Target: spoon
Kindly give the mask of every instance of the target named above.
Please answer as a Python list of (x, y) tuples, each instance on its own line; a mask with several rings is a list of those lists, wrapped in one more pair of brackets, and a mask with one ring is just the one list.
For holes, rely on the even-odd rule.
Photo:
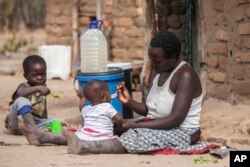
[(111, 98), (116, 98), (117, 96), (117, 91), (114, 92), (116, 93), (111, 94)]

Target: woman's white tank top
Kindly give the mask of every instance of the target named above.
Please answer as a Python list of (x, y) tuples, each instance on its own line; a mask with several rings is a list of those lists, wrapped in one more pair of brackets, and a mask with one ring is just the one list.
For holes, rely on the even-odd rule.
[[(158, 86), (158, 81), (160, 74), (156, 75), (153, 81), (153, 84), (149, 92), (146, 100), (146, 104), (148, 108), (148, 112), (147, 117), (154, 118), (161, 118), (169, 116), (172, 110), (172, 107), (175, 99), (175, 95), (170, 89), (170, 83), (173, 76), (186, 62), (182, 61), (172, 72), (169, 77), (166, 81), (162, 86)], [(203, 95), (202, 92), (199, 97), (193, 99), (192, 102), (190, 109), (185, 119), (181, 125), (179, 126), (184, 127), (191, 128), (195, 128), (199, 127), (200, 117), (201, 107)]]

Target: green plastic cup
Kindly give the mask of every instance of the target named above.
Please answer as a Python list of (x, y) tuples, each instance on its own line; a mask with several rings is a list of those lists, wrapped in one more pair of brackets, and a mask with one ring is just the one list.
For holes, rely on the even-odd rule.
[(61, 133), (62, 129), (62, 126), (61, 121), (57, 120), (55, 120), (51, 122), (51, 132), (54, 133)]

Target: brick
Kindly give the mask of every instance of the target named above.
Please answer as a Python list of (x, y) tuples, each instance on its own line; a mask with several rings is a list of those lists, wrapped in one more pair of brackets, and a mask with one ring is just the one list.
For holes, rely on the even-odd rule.
[(219, 12), (223, 12), (224, 10), (224, 0), (213, 0), (212, 5), (213, 9)]
[(244, 42), (241, 38), (240, 40), (235, 41), (235, 45), (237, 48), (241, 50), (242, 48), (243, 50)]
[(89, 13), (93, 15), (94, 17), (96, 14), (96, 6), (94, 5), (91, 6), (87, 5), (83, 5), (82, 7), (81, 5), (79, 11), (80, 9), (80, 13), (87, 14), (85, 13)]
[(144, 27), (145, 25), (145, 20), (141, 17), (137, 17), (139, 18), (135, 18), (134, 21), (134, 26), (139, 27)]
[(214, 20), (214, 25), (218, 25), (217, 26), (221, 23), (223, 22), (223, 14), (219, 13), (216, 13), (216, 14), (213, 20)]
[(210, 72), (208, 75), (209, 79), (216, 82), (221, 82), (222, 83), (226, 81), (226, 74), (222, 72)]
[(68, 25), (72, 25), (72, 18), (67, 16), (60, 16), (56, 17), (56, 20), (55, 21), (57, 25), (63, 26)]
[(47, 25), (51, 25), (55, 24), (56, 17), (52, 14), (50, 13), (48, 13), (45, 20), (46, 24), (47, 27)]
[(244, 44), (245, 48), (250, 49), (250, 38), (246, 39), (244, 39)]
[(112, 62), (127, 62), (132, 61), (130, 60), (126, 57), (122, 57), (118, 56), (116, 57), (112, 57)]
[(240, 35), (250, 35), (250, 23), (241, 23), (240, 25), (239, 23), (238, 30)]
[(139, 6), (136, 10), (137, 12), (138, 17), (139, 16), (143, 16), (143, 9), (140, 7)]
[(103, 9), (105, 14), (107, 15), (108, 14), (112, 14), (113, 8), (112, 6), (107, 6)]
[(172, 13), (180, 15), (185, 14), (185, 3), (184, 2), (179, 0), (174, 0), (176, 1), (172, 1), (170, 4), (170, 8), (171, 6)]
[(95, 6), (96, 5), (96, 1), (88, 0), (81, 0), (79, 1), (83, 4), (90, 5), (94, 5)]
[(48, 9), (51, 14), (56, 15), (60, 15), (62, 11), (62, 10), (61, 6), (55, 5), (52, 7), (52, 6)]
[(82, 25), (89, 25), (90, 21), (90, 18), (88, 17), (84, 16), (79, 18), (79, 23)]
[(114, 37), (122, 37), (126, 35), (126, 32), (124, 27), (115, 27), (112, 31), (113, 38)]
[(250, 88), (249, 90), (250, 86), (250, 82), (249, 80), (245, 81), (246, 80), (242, 81), (235, 81), (233, 84), (233, 90), (236, 94), (243, 95), (249, 95), (250, 93)]
[(113, 19), (113, 24), (119, 27), (131, 27), (133, 24), (133, 22), (131, 18), (126, 17), (123, 17), (119, 18)]
[(132, 48), (128, 50), (128, 58), (133, 59), (143, 59), (144, 55), (144, 49)]
[(66, 45), (71, 45), (72, 44), (72, 40), (71, 36), (67, 37), (66, 36), (64, 37), (60, 37), (59, 40), (61, 43), (61, 44)]
[(249, 19), (250, 17), (250, 7), (247, 7), (246, 10), (246, 15)]
[(126, 57), (127, 54), (125, 49), (115, 48), (114, 47), (111, 51), (113, 57)]
[(222, 54), (227, 55), (228, 49), (226, 44), (222, 43), (211, 43), (209, 44), (208, 45), (208, 51), (213, 54)]
[(218, 58), (219, 68), (223, 70), (227, 70), (228, 64), (228, 57), (223, 56), (219, 56)]
[(62, 36), (66, 37), (70, 37), (71, 39), (72, 33), (72, 27), (68, 26), (64, 26), (62, 29), (61, 26), (57, 26), (57, 27), (52, 29), (52, 31), (51, 31), (54, 36), (58, 37), (62, 37)]
[(239, 5), (243, 5), (249, 3), (250, 3), (250, 0), (237, 0), (238, 4)]
[(113, 0), (105, 0), (104, 2), (106, 7), (108, 5), (113, 5)]
[(175, 29), (177, 29), (181, 27), (182, 25), (180, 18), (177, 14), (173, 14), (167, 17), (167, 23), (168, 27)]
[(215, 96), (216, 94), (216, 84), (214, 83), (209, 83), (211, 84), (207, 84), (206, 89), (206, 93), (211, 96)]
[(250, 66), (246, 66), (246, 71), (245, 69), (246, 75), (246, 77), (250, 79)]
[(144, 35), (144, 29), (142, 28), (132, 27), (128, 29), (125, 31), (125, 34), (130, 37), (143, 37)]
[(117, 38), (112, 38), (111, 41), (111, 46), (116, 47), (123, 47), (124, 43), (123, 40), (125, 39)]
[(138, 48), (143, 48), (145, 45), (145, 43), (143, 39), (133, 38), (128, 38), (128, 37), (121, 39), (122, 41), (122, 46), (119, 47), (128, 48), (135, 48), (133, 47)]
[(223, 41), (228, 41), (229, 40), (229, 36), (227, 32), (221, 29), (217, 29), (215, 35), (215, 39)]
[(139, 14), (136, 7), (131, 7), (127, 9), (126, 8), (126, 12), (124, 12), (124, 16), (133, 17), (138, 17), (139, 15)]
[(233, 74), (236, 79), (241, 80), (245, 79), (245, 75), (246, 75), (244, 66), (235, 66), (233, 69)]
[(217, 67), (218, 65), (218, 57), (216, 56), (211, 56), (207, 57), (207, 60), (206, 60), (208, 67)]
[(138, 47), (143, 48), (145, 47), (145, 43), (144, 39), (134, 39), (134, 44), (133, 42), (134, 46), (134, 47)]
[(115, 19), (115, 15), (117, 17), (123, 17), (125, 12), (123, 11), (122, 7), (118, 7), (120, 6), (117, 7), (113, 7), (113, 9), (112, 14)]
[(235, 61), (238, 63), (249, 63), (250, 61), (250, 52), (237, 52), (235, 57)]
[(216, 89), (216, 97), (223, 100), (227, 100), (229, 96), (229, 94), (228, 85), (218, 85)]
[(245, 13), (245, 9), (243, 7), (239, 7), (234, 10), (234, 15), (233, 16), (235, 21), (237, 22), (244, 21)]
[(118, 0), (119, 5), (122, 6), (127, 7), (136, 6), (136, 4), (135, 0), (125, 0), (127, 1), (122, 0)]
[[(67, 6), (66, 8), (62, 10), (62, 14), (67, 16), (71, 16), (72, 14), (72, 9)], [(72, 7), (74, 6), (69, 6)]]
[(136, 0), (136, 6), (139, 7), (143, 5), (143, 1), (145, 0)]

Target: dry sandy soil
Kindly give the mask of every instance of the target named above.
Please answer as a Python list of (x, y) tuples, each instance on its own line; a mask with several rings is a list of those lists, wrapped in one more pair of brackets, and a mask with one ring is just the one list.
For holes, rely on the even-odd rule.
[[(195, 166), (210, 167), (229, 167), (229, 156), (215, 163), (195, 164), (194, 159), (199, 157), (210, 158), (215, 158), (208, 154), (198, 155), (158, 155), (154, 156), (148, 155), (134, 155), (130, 154), (118, 155), (109, 155), (105, 154), (95, 155), (84, 155), (80, 156), (67, 154), (67, 146), (59, 146), (49, 145), (37, 147), (29, 145), (24, 137), (25, 136), (16, 136), (10, 135), (4, 127), (4, 116), (6, 115), (9, 101), (12, 93), (16, 88), (18, 84), (24, 80), (20, 71), (21, 63), (20, 58), (14, 61), (10, 59), (0, 60), (0, 64), (11, 65), (17, 72), (15, 76), (0, 76), (0, 123), (0, 142), (6, 142), (2, 145), (0, 145), (0, 166), (3, 167), (32, 166), (36, 167), (45, 166), (91, 166), (114, 167), (118, 166), (147, 167), (159, 167), (163, 166), (176, 167), (180, 166), (191, 167)], [(250, 108), (248, 105), (240, 104), (233, 106), (230, 104), (214, 99), (209, 99), (203, 102), (203, 108), (201, 125), (202, 131), (202, 137), (204, 140), (217, 141), (241, 150), (250, 150), (250, 136), (249, 132), (250, 124)], [(74, 92), (73, 85), (73, 76), (69, 80), (64, 81), (56, 79), (47, 81), (47, 83), (52, 92), (60, 95), (61, 99), (54, 99), (49, 96), (48, 101), (49, 117), (54, 117), (67, 119), (72, 123), (79, 118), (78, 106), (78, 100)], [(134, 92), (134, 97), (140, 100), (140, 92)]]

